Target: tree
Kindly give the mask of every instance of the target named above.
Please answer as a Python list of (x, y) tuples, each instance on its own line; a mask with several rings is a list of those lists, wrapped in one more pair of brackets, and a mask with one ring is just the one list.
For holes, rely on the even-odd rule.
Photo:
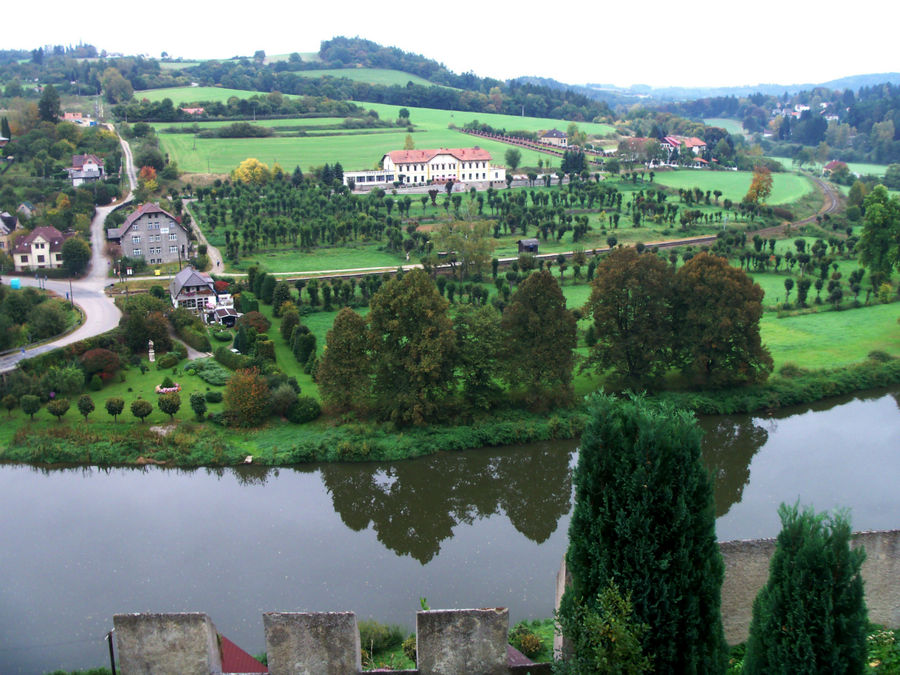
[(45, 339), (60, 334), (65, 330), (67, 323), (67, 316), (58, 301), (46, 301), (34, 306), (28, 313), (28, 324), (32, 337), (36, 339)]
[(794, 286), (794, 280), (791, 278), (786, 278), (784, 281), (784, 285), (786, 293), (785, 303), (788, 303), (790, 294)]
[(507, 169), (510, 174), (516, 171), (520, 164), (521, 160), (521, 152), (515, 148), (508, 148), (505, 153), (505, 160)]
[(56, 124), (59, 120), (61, 107), (59, 94), (52, 84), (47, 84), (44, 89), (38, 105), (39, 116), (41, 121), (50, 122)]
[(596, 268), (588, 307), (592, 315), (598, 341), (591, 350), (590, 361), (599, 372), (609, 369), (640, 387), (663, 375), (673, 361), (673, 301), (674, 273), (671, 267), (656, 255), (637, 253), (633, 247), (613, 249)]
[(91, 397), (87, 394), (82, 394), (77, 401), (77, 406), (80, 414), (84, 417), (87, 423), (88, 416), (95, 410), (95, 405)]
[(411, 134), (407, 134), (405, 138), (404, 147), (405, 150), (411, 150), (415, 149), (415, 145), (414, 140)]
[(4, 408), (6, 408), (8, 412), (8, 416), (11, 416), (12, 409), (15, 409), (18, 404), (16, 397), (12, 394), (6, 394), (0, 402)]
[(70, 276), (80, 276), (86, 269), (91, 259), (91, 251), (89, 245), (77, 235), (69, 238), (62, 244), (61, 253), (64, 267)]
[(461, 263), (459, 277), (460, 281), (468, 277), (471, 272), (480, 274), (484, 271), (491, 260), (496, 241), (492, 235), (493, 229), (492, 222), (484, 220), (470, 221), (456, 221), (442, 223), (432, 236), (435, 250), (455, 253), (457, 260)]
[(247, 158), (240, 163), (232, 172), (232, 179), (237, 182), (241, 182), (249, 184), (262, 185), (266, 183), (271, 179), (272, 175), (268, 166), (255, 158)]
[(345, 307), (337, 315), (331, 329), (327, 333), (325, 350), (320, 361), (316, 375), (320, 393), (325, 404), (336, 411), (355, 410), (363, 410), (367, 408), (371, 387), (371, 366), (368, 354), (368, 339), (365, 319), (350, 308)]
[(376, 408), (381, 416), (400, 425), (423, 424), (436, 418), (453, 387), (455, 336), (448, 313), (448, 302), (442, 298), (430, 276), (421, 269), (415, 269), (382, 285), (370, 302), (369, 336), (373, 365), (373, 395)]
[(133, 416), (139, 419), (142, 424), (145, 417), (149, 416), (152, 412), (152, 406), (148, 401), (141, 399), (137, 399), (131, 403), (130, 409)]
[(123, 398), (113, 397), (105, 400), (105, 408), (109, 415), (113, 416), (116, 422), (119, 414), (121, 414), (124, 408), (124, 402)]
[(572, 396), (572, 372), (576, 342), (576, 323), (574, 315), (566, 309), (566, 302), (558, 283), (548, 269), (531, 274), (520, 284), (503, 313), (501, 324), (504, 334), (503, 377), (511, 387), (520, 389), (525, 400), (533, 407), (545, 407), (568, 402)]
[(26, 394), (21, 397), (20, 401), (20, 405), (24, 413), (29, 415), (33, 422), (34, 414), (38, 412), (41, 406), (40, 398), (34, 395)]
[(101, 77), (101, 85), (103, 89), (106, 100), (111, 103), (119, 103), (130, 100), (133, 96), (133, 84), (121, 74), (117, 69), (111, 67), (106, 69)]
[(750, 187), (743, 200), (745, 203), (754, 204), (764, 203), (771, 193), (773, 180), (769, 169), (761, 165), (754, 169), (753, 175)]
[(831, 516), (782, 504), (779, 509), (782, 525), (770, 563), (768, 581), (755, 600), (744, 668), (747, 673), (799, 674), (830, 673), (853, 674), (866, 672), (866, 643), (867, 613), (860, 570), (865, 557), (864, 549), (850, 549), (851, 527), (846, 513), (838, 512)]
[(768, 350), (762, 344), (759, 324), (762, 313), (763, 291), (746, 273), (729, 265), (726, 259), (702, 251), (685, 263), (676, 273), (676, 305), (675, 309), (676, 333), (680, 342), (676, 347), (683, 369), (699, 383), (714, 386), (765, 381), (773, 367), (773, 362)]
[(589, 421), (583, 434), (575, 476), (575, 503), (569, 529), (569, 544), (566, 560), (572, 583), (563, 596), (559, 613), (571, 613), (582, 603), (595, 608), (600, 594), (611, 582), (632, 599), (635, 620), (652, 627), (643, 640), (644, 653), (652, 659), (654, 673), (723, 673), (727, 652), (720, 615), (720, 592), (725, 570), (715, 536), (715, 511), (711, 482), (700, 460), (701, 431), (691, 413), (634, 396), (625, 400), (598, 393), (591, 400)]
[(878, 184), (864, 199), (865, 212), (863, 230), (858, 245), (860, 262), (870, 268), (873, 273), (882, 273), (889, 277), (895, 265), (900, 267), (900, 197), (890, 196), (884, 186)]
[(207, 408), (206, 400), (204, 394), (199, 392), (195, 392), (190, 395), (189, 401), (191, 408), (195, 415), (198, 421), (203, 421)]
[(459, 308), (454, 318), (454, 330), (456, 334), (457, 368), (464, 400), (473, 409), (489, 410), (501, 391), (495, 381), (499, 373), (502, 342), (502, 333), (500, 327), (500, 313), (491, 305), (476, 307), (466, 305)]
[(48, 402), (47, 409), (53, 416), (57, 417), (57, 421), (61, 423), (61, 418), (66, 414), (70, 407), (70, 403), (68, 399), (64, 398), (54, 398)]
[(174, 420), (174, 414), (176, 414), (180, 407), (181, 402), (179, 394), (176, 392), (168, 392), (160, 395), (157, 402), (159, 409), (164, 413), (170, 415), (170, 420)]
[(256, 368), (237, 370), (227, 382), (224, 394), (224, 407), (229, 416), (231, 422), (237, 426), (250, 427), (258, 426), (268, 417), (270, 410), (270, 391), (265, 379)]

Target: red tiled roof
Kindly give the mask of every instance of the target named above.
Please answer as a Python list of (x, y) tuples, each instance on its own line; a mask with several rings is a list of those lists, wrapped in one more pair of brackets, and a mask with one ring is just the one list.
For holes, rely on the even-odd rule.
[(155, 203), (145, 203), (135, 211), (128, 216), (121, 227), (119, 228), (121, 233), (124, 234), (129, 227), (140, 217), (145, 214), (152, 213), (162, 213), (180, 224), (181, 220), (173, 215), (164, 210)]
[(31, 253), (31, 246), (34, 240), (39, 236), (48, 242), (50, 246), (49, 251), (53, 253), (60, 251), (63, 243), (67, 237), (52, 226), (42, 226), (36, 228), (28, 235), (19, 239), (14, 248), (13, 253), (17, 254), (22, 253), (26, 254)]
[(222, 673), (269, 673), (268, 668), (262, 664), (245, 651), (232, 642), (224, 636), (219, 635), (222, 659)]
[(104, 164), (103, 160), (92, 154), (85, 154), (81, 155), (73, 155), (72, 162), (72, 168), (81, 169), (85, 163), (91, 161), (95, 164), (102, 167)]
[(472, 148), (442, 149), (407, 150), (393, 151), (387, 154), (391, 159), (394, 164), (427, 163), (436, 156), (443, 154), (450, 155), (461, 161), (491, 160), (491, 156), (488, 151), (477, 147)]
[(825, 170), (833, 171), (841, 167), (847, 167), (846, 163), (839, 160), (833, 160), (824, 166)]

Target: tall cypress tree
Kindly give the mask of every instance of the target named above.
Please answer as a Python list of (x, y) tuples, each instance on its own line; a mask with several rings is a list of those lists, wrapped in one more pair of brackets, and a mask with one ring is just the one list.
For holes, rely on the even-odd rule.
[(860, 572), (866, 553), (861, 549), (850, 549), (851, 528), (847, 516), (840, 512), (832, 516), (817, 515), (811, 510), (782, 504), (778, 510), (783, 524), (771, 562), (768, 582), (755, 599), (747, 653), (744, 668), (747, 673), (786, 674), (853, 674), (866, 672), (866, 637), (867, 615)]
[(591, 418), (582, 437), (579, 461), (575, 474), (576, 499), (570, 526), (567, 564), (573, 583), (563, 597), (560, 614), (576, 615), (580, 606), (595, 607), (603, 590), (612, 582), (631, 596), (635, 620), (652, 627), (643, 640), (643, 652), (652, 658), (654, 673), (722, 673), (727, 652), (720, 615), (720, 591), (725, 570), (716, 541), (712, 484), (700, 460), (701, 431), (691, 413), (656, 404), (636, 395), (624, 400), (600, 393), (592, 399)]

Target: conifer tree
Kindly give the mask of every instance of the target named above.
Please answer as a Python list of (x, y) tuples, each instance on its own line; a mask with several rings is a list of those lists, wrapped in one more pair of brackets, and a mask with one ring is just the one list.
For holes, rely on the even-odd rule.
[(864, 549), (850, 549), (851, 526), (846, 514), (839, 512), (831, 516), (782, 504), (779, 509), (782, 526), (771, 561), (768, 581), (755, 600), (744, 670), (752, 674), (853, 674), (866, 672), (866, 636), (867, 616), (860, 570), (865, 557)]
[[(720, 615), (720, 590), (725, 570), (716, 541), (712, 486), (700, 459), (701, 431), (691, 413), (649, 403), (642, 396), (620, 399), (600, 393), (592, 398), (591, 418), (582, 437), (579, 461), (575, 474), (576, 499), (569, 531), (568, 567), (573, 583), (563, 596), (560, 615), (574, 615), (583, 606), (592, 607), (611, 582), (632, 598), (635, 620), (652, 627), (642, 639), (643, 653), (651, 658), (655, 673), (722, 673), (727, 652)], [(578, 645), (578, 634), (566, 636)]]

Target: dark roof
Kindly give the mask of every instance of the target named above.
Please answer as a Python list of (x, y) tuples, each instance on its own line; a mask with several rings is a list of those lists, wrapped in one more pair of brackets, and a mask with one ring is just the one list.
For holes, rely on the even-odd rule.
[(269, 673), (268, 668), (224, 636), (218, 635), (221, 648), (222, 664), (222, 674), (235, 673)]
[(161, 213), (167, 216), (181, 226), (180, 220), (160, 207), (155, 203), (145, 203), (127, 217), (120, 229), (121, 234), (125, 233), (137, 219), (146, 214), (153, 213)]
[(36, 238), (40, 237), (49, 242), (50, 245), (49, 252), (53, 253), (61, 251), (63, 242), (71, 235), (65, 235), (52, 226), (44, 226), (36, 228), (28, 235), (19, 239), (12, 253), (22, 253), (26, 254), (31, 253), (31, 245)]
[(78, 169), (82, 168), (84, 164), (92, 160), (94, 164), (102, 167), (104, 164), (103, 160), (93, 154), (81, 154), (79, 155), (73, 155), (72, 162), (72, 167)]
[(540, 241), (536, 238), (531, 238), (529, 239), (523, 239), (517, 240), (517, 245), (534, 246), (538, 246)]
[(205, 286), (214, 291), (214, 283), (211, 277), (203, 273), (199, 272), (192, 267), (185, 267), (174, 277), (170, 283), (170, 291), (172, 295), (177, 297), (185, 286)]
[(0, 213), (0, 235), (8, 234), (17, 228), (18, 224), (18, 220), (16, 216), (4, 211), (5, 212)]
[(566, 134), (556, 129), (551, 130), (547, 131), (542, 134), (541, 138), (567, 138)]

